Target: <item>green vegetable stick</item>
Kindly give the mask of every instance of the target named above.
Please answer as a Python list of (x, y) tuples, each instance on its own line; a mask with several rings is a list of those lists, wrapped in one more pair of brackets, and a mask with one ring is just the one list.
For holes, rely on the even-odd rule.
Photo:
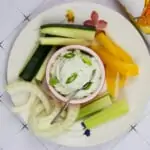
[(100, 112), (99, 112), (88, 118), (84, 120), (84, 122), (85, 126), (89, 129), (94, 128), (102, 124), (117, 118), (127, 113), (129, 110), (128, 104), (126, 100), (119, 100), (119, 101), (113, 104), (109, 107)]
[(100, 111), (100, 110), (105, 108), (111, 105), (112, 104), (110, 96), (108, 94), (102, 97), (98, 98), (92, 102), (93, 103), (88, 104), (82, 108), (80, 110), (79, 117), (78, 115), (78, 120), (83, 118), (95, 112)]

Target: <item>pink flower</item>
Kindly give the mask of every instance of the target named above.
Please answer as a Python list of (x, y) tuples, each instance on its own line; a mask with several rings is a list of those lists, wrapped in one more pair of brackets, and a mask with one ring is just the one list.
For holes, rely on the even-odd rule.
[(97, 27), (95, 28), (99, 31), (104, 29), (105, 27), (106, 29), (107, 23), (107, 22), (103, 20), (99, 20), (99, 16), (97, 12), (96, 11), (92, 11), (91, 15), (91, 19), (85, 21), (84, 24), (86, 26), (92, 26)]

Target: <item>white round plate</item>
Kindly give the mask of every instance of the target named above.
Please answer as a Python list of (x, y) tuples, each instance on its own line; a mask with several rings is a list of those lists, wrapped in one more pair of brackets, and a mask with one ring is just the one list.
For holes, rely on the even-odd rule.
[[(69, 3), (59, 6), (57, 6), (44, 12), (39, 15), (29, 23), (23, 30), (18, 37), (14, 44), (10, 54), (8, 65), (7, 75), (8, 83), (10, 83), (18, 79), (18, 75), (27, 58), (32, 52), (34, 46), (39, 37), (39, 28), (41, 24), (55, 22), (59, 22), (63, 21), (66, 10), (70, 9), (74, 11), (76, 18), (75, 23), (82, 24), (84, 20), (86, 20), (89, 18), (92, 11), (95, 10), (99, 13), (100, 18), (105, 19), (108, 23), (107, 31), (111, 37), (129, 53), (134, 59), (138, 65), (140, 70), (139, 76), (132, 81), (125, 89), (127, 99), (129, 104), (130, 110), (128, 114), (122, 117), (93, 129), (90, 137), (83, 136), (79, 129), (79, 124), (74, 125), (73, 129), (70, 132), (52, 140), (57, 143), (68, 146), (79, 147), (92, 146), (103, 143), (107, 141), (111, 140), (121, 135), (129, 130), (131, 125), (135, 123), (139, 120), (150, 95), (150, 59), (149, 55), (148, 50), (143, 40), (139, 34), (136, 30), (130, 23), (130, 22), (118, 13), (114, 11), (99, 4), (91, 3)], [(26, 95), (18, 97), (12, 99), (15, 104), (23, 102), (26, 97)]]

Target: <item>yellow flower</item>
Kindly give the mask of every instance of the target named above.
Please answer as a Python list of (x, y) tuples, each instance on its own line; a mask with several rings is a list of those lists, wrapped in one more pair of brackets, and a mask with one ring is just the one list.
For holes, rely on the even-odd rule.
[(67, 11), (65, 16), (68, 22), (73, 23), (75, 19), (74, 12), (71, 10), (67, 10)]

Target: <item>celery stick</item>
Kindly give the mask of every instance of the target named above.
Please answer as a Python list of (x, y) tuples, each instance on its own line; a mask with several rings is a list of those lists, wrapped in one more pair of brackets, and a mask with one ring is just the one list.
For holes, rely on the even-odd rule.
[(85, 126), (89, 129), (96, 127), (102, 124), (117, 118), (127, 113), (129, 110), (128, 104), (126, 100), (118, 100), (120, 101), (116, 102), (109, 107), (100, 112), (99, 112), (88, 118), (84, 120), (84, 122)]
[(78, 115), (78, 120), (83, 118), (89, 115), (94, 113), (95, 112), (100, 111), (100, 110), (105, 108), (111, 105), (112, 104), (110, 96), (108, 95), (109, 94), (105, 95), (102, 97), (96, 99), (96, 100), (91, 103), (86, 105), (82, 108), (80, 110), (79, 117)]

